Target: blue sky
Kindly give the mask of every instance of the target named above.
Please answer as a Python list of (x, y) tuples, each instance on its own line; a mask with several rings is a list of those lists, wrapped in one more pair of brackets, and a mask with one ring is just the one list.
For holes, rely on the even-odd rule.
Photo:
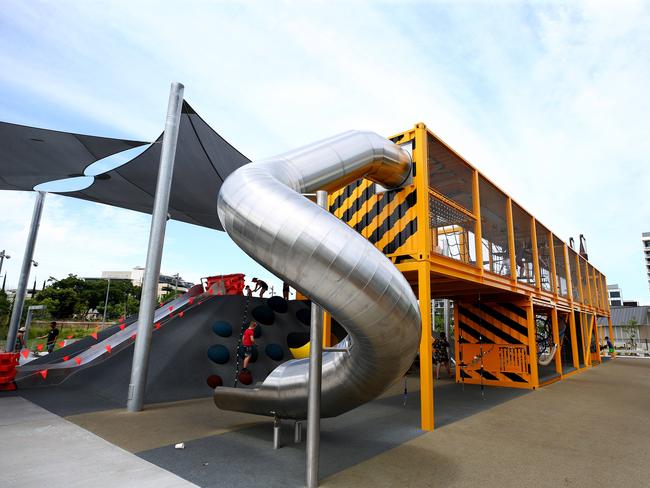
[[(349, 129), (366, 129), (389, 135), (423, 121), (561, 238), (586, 234), (591, 262), (606, 274), (610, 283), (619, 283), (626, 297), (650, 302), (640, 241), (641, 232), (650, 230), (649, 124), (650, 10), (643, 2), (502, 2), (184, 2), (181, 9), (176, 2), (29, 2), (5, 0), (0, 11), (0, 120), (62, 130), (153, 141), (162, 130), (170, 81), (184, 82), (187, 99), (209, 124), (250, 158), (264, 157)], [(144, 263), (149, 219), (145, 215), (49, 195), (36, 253), (38, 281), (71, 272), (86, 276), (108, 269), (127, 269)], [(270, 277), (232, 244), (224, 234), (173, 221), (169, 224), (162, 270), (195, 280), (204, 275), (237, 272)], [(0, 191), (0, 249), (6, 249), (13, 258), (5, 264), (9, 285), (15, 285), (34, 195)]]

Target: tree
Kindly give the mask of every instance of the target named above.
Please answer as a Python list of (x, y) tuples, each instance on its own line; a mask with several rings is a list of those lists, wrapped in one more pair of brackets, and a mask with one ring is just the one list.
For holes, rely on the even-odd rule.
[(2, 290), (0, 290), (0, 318), (5, 316), (9, 314), (10, 307), (10, 303), (7, 296), (6, 292)]
[(636, 348), (636, 335), (638, 331), (638, 322), (634, 319), (630, 319), (627, 324), (623, 326), (623, 330), (628, 337), (628, 342), (631, 348)]

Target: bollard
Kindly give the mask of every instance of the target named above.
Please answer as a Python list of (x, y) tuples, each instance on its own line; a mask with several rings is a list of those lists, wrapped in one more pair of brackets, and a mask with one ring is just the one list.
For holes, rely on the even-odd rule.
[(280, 448), (281, 447), (280, 443), (281, 427), (281, 420), (278, 416), (274, 416), (273, 431), (273, 448), (276, 450)]
[(302, 425), (300, 421), (295, 421), (294, 428), (294, 443), (299, 444), (297, 443), (301, 443), (302, 439)]

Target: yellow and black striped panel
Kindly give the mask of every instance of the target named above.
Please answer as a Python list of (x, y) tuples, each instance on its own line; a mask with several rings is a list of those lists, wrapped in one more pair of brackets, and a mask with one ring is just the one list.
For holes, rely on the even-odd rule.
[[(530, 367), (527, 349), (529, 341), (526, 310), (511, 303), (474, 303), (460, 301), (455, 303), (458, 308), (458, 325), (456, 334), (459, 348), (460, 371), (464, 380), (469, 382), (490, 380), (503, 384), (511, 382), (521, 384), (530, 382)], [(518, 362), (504, 361), (503, 352), (510, 350), (522, 354)]]
[(361, 179), (332, 194), (329, 199), (330, 211), (365, 237), (386, 255), (416, 252), (415, 236), (417, 231), (416, 202), (416, 190), (414, 184), (399, 190), (377, 193), (373, 182)]

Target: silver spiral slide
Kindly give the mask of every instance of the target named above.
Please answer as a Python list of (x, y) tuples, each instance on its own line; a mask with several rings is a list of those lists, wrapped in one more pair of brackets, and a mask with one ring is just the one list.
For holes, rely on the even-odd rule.
[[(419, 343), (421, 322), (418, 304), (410, 285), (390, 261), (367, 240), (343, 222), (302, 195), (320, 190), (333, 190), (363, 177), (376, 182), (387, 188), (396, 188), (404, 184), (410, 174), (412, 160), (405, 150), (374, 133), (350, 131), (271, 158), (250, 163), (233, 172), (222, 185), (218, 200), (218, 215), (225, 230), (238, 246), (263, 266), (323, 307), (345, 328), (349, 335), (338, 347), (347, 352), (325, 352), (323, 356), (321, 417), (336, 416), (371, 400), (404, 375), (414, 359)], [(306, 419), (308, 388), (308, 359), (289, 361), (279, 366), (258, 386), (252, 389), (216, 387), (213, 400), (218, 408), (293, 419)]]

